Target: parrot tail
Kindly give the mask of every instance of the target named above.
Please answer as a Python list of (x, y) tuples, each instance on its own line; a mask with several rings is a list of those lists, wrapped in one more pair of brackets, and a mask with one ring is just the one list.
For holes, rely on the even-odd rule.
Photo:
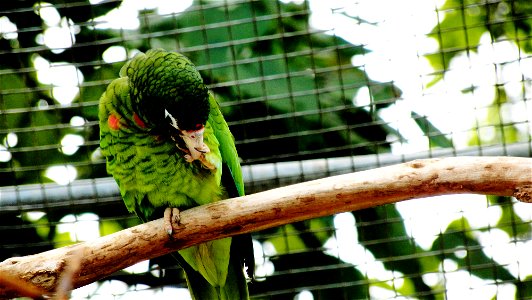
[[(244, 300), (249, 299), (249, 294), (247, 284), (247, 279), (244, 274), (244, 270), (242, 265), (243, 261), (241, 258), (239, 246), (239, 243), (231, 243), (231, 253), (228, 267), (228, 271), (225, 285), (221, 286), (212, 286), (200, 273), (196, 271), (177, 253), (172, 254), (177, 260), (185, 273), (188, 286), (192, 299), (197, 300), (211, 299), (215, 300), (235, 300), (240, 299)], [(252, 265), (251, 267), (253, 273), (254, 265), (254, 261), (251, 261)]]
[(185, 272), (190, 293), (194, 300), (212, 299), (225, 300), (245, 299), (249, 299), (246, 279), (244, 276), (240, 263), (236, 260), (231, 258), (230, 260), (226, 284), (223, 286), (215, 287), (210, 284), (200, 273), (195, 271), (189, 267)]

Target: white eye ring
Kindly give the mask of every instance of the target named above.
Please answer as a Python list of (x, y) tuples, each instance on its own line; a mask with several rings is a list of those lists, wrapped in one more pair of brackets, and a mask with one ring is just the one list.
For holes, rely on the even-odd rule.
[(170, 118), (170, 125), (176, 129), (180, 130), (179, 129), (179, 127), (178, 127), (176, 119), (165, 109), (164, 112), (165, 110), (165, 119), (168, 118)]

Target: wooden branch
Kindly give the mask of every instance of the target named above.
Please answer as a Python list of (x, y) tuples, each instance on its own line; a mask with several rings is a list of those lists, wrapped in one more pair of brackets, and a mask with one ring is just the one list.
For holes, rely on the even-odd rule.
[[(76, 288), (103, 278), (117, 271), (141, 261), (159, 256), (209, 240), (251, 232), (308, 219), (387, 204), (409, 199), (448, 194), (468, 193), (489, 195), (514, 196), (521, 201), (530, 203), (532, 198), (532, 159), (511, 157), (455, 157), (451, 158), (418, 160), (402, 164), (311, 181), (237, 198), (230, 199), (186, 210), (181, 213), (181, 222), (170, 239), (163, 229), (162, 219), (140, 225), (90, 241), (29, 256), (12, 258), (0, 263), (0, 273), (25, 280), (40, 288), (50, 292), (54, 291), (62, 274), (71, 260), (81, 259), (80, 266), (71, 283)], [(6, 286), (0, 286), (0, 298), (18, 295), (14, 290)]]

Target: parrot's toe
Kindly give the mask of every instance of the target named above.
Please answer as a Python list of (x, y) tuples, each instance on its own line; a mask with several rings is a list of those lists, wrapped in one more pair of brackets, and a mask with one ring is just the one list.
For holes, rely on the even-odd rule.
[(205, 156), (206, 155), (202, 155), (199, 160), (201, 161), (203, 167), (210, 170), (213, 170), (217, 167), (209, 161)]
[(173, 227), (174, 223), (177, 227), (180, 223), (180, 212), (178, 208), (173, 208), (169, 207), (165, 209), (164, 214), (163, 223), (164, 221), (164, 228), (168, 235), (172, 235), (173, 231)]

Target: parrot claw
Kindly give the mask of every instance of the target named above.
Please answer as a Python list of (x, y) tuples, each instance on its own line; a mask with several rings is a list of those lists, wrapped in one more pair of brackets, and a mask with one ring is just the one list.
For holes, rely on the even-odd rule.
[[(199, 160), (201, 162), (201, 166), (205, 168), (210, 170), (214, 170), (216, 168), (215, 165), (214, 165), (206, 159), (205, 153), (201, 153), (201, 155), (196, 159)], [(184, 156), (185, 160), (189, 163), (191, 163), (195, 160), (196, 160), (193, 156), (189, 154), (185, 154)]]
[(206, 158), (205, 154), (210, 152), (210, 149), (204, 142), (200, 148), (195, 148), (193, 149), (194, 153), (192, 153), (189, 149), (185, 147), (181, 147), (176, 138), (172, 136), (172, 140), (176, 143), (176, 147), (180, 150), (185, 153), (184, 157), (186, 162), (191, 163), (196, 160), (200, 161), (202, 166), (206, 169), (212, 170), (216, 169), (215, 165), (214, 165), (206, 159)]
[(202, 164), (202, 168), (203, 167), (210, 170), (214, 170), (216, 168), (215, 165), (214, 165), (206, 159), (205, 155), (201, 155), (199, 159)]
[(190, 152), (187, 148), (185, 148), (181, 147), (180, 145), (176, 143), (176, 146), (177, 148), (185, 153), (187, 153), (189, 156)]
[(173, 208), (169, 207), (165, 209), (164, 214), (163, 222), (164, 224), (164, 228), (168, 235), (172, 235), (173, 231), (173, 227), (174, 223), (177, 227), (180, 223), (180, 212), (178, 208)]

